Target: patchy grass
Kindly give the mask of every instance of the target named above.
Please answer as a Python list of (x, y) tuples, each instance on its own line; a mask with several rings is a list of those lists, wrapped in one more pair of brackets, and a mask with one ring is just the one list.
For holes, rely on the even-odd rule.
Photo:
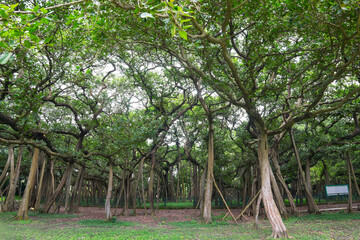
[[(259, 230), (254, 230), (252, 222), (236, 224), (231, 222), (221, 222), (219, 217), (210, 224), (206, 224), (200, 221), (195, 220), (182, 222), (166, 222), (166, 218), (161, 224), (153, 225), (149, 225), (123, 221), (116, 221), (112, 222), (92, 219), (82, 220), (72, 219), (77, 215), (62, 215), (30, 214), (30, 220), (22, 221), (9, 221), (9, 218), (17, 213), (0, 213), (0, 231), (2, 240), (13, 239), (230, 239), (267, 239), (271, 234), (271, 227), (268, 221), (264, 219), (260, 220)], [(292, 217), (284, 221), (288, 229), (290, 235), (295, 239), (360, 239), (360, 213), (349, 214), (338, 212), (340, 213), (325, 213), (318, 215), (304, 215), (300, 217)], [(65, 221), (60, 221), (63, 217)]]
[(119, 227), (130, 227), (135, 226), (138, 224), (133, 222), (119, 221), (111, 221), (95, 219), (89, 219), (85, 220), (81, 220), (75, 223), (87, 227), (104, 227), (108, 228)]

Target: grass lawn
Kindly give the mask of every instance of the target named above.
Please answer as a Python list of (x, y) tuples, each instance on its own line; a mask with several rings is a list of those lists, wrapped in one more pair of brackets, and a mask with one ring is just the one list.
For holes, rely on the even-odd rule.
[[(56, 215), (34, 214), (30, 214), (30, 220), (20, 221), (12, 221), (8, 220), (16, 213), (0, 213), (0, 239), (4, 240), (9, 239), (267, 239), (271, 234), (271, 227), (267, 220), (261, 220), (259, 230), (254, 230), (251, 222), (238, 224), (223, 222), (215, 222), (207, 225), (195, 220), (184, 222), (169, 222), (163, 221), (159, 224), (155, 225), (143, 225), (139, 223), (127, 222), (118, 220), (112, 223), (102, 220), (77, 220), (75, 215)], [(287, 227), (290, 235), (295, 239), (360, 239), (360, 213), (349, 214), (341, 213), (324, 213), (320, 215), (306, 215), (299, 217), (293, 217), (284, 221)]]

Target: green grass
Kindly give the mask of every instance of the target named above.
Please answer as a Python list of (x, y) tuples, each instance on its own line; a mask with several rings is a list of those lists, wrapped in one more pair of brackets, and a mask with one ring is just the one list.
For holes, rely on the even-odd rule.
[[(220, 222), (221, 216), (214, 219), (211, 224), (206, 224), (200, 221), (195, 220), (183, 222), (172, 222), (162, 221), (157, 225), (149, 225), (123, 221), (120, 218), (113, 222), (92, 219), (86, 220), (81, 220), (71, 219), (75, 216), (37, 214), (31, 213), (30, 220), (22, 221), (9, 221), (10, 217), (15, 215), (15, 213), (0, 213), (0, 231), (2, 240), (13, 239), (230, 239), (267, 239), (271, 234), (271, 226), (267, 220), (260, 220), (259, 230), (254, 230), (252, 222), (236, 224), (230, 221), (226, 222)], [(292, 217), (284, 221), (291, 236), (295, 239), (360, 239), (360, 213), (349, 214), (338, 212), (340, 213), (325, 213), (318, 215), (306, 215), (299, 217)], [(59, 221), (62, 218), (67, 220), (63, 222)]]

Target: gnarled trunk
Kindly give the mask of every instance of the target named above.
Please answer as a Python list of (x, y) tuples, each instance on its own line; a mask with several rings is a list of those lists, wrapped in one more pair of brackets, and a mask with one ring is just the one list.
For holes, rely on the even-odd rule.
[(270, 170), (270, 166), (268, 158), (268, 149), (267, 134), (262, 132), (258, 141), (258, 156), (260, 165), (261, 181), (261, 190), (262, 198), (266, 214), (269, 220), (273, 230), (272, 235), (273, 238), (287, 238), (288, 236), (287, 230), (282, 220), (281, 216), (275, 203), (271, 189)]

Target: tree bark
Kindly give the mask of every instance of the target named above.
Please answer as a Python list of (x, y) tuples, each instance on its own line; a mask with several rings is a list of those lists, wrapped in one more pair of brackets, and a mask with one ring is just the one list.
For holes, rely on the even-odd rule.
[(33, 156), (29, 174), (27, 184), (25, 190), (20, 207), (19, 208), (17, 215), (15, 218), (19, 220), (24, 220), (28, 219), (28, 211), (31, 193), (35, 183), (35, 179), (38, 165), (39, 158), (39, 154), (40, 150), (38, 148), (34, 148)]
[(113, 181), (113, 166), (111, 161), (109, 164), (109, 170), (108, 185), (106, 198), (105, 205), (105, 211), (106, 219), (110, 221), (112, 219), (111, 208), (111, 197)]
[(200, 216), (202, 217), (204, 214), (204, 207), (205, 191), (205, 182), (207, 169), (205, 166), (205, 168), (202, 174), (201, 173), (200, 184), (200, 193), (199, 197), (200, 205)]
[(282, 220), (281, 216), (273, 198), (273, 195), (271, 189), (270, 170), (270, 166), (268, 158), (268, 150), (267, 133), (261, 133), (258, 142), (258, 156), (260, 165), (261, 181), (261, 190), (262, 198), (266, 214), (269, 220), (272, 227), (272, 236), (270, 237), (277, 238), (288, 238), (287, 230)]
[(311, 194), (303, 172), (299, 154), (294, 137), (291, 129), (290, 128), (289, 132), (295, 155), (298, 165), (300, 177), (304, 186), (308, 205), (308, 211), (311, 213), (315, 213), (319, 214), (320, 212), (318, 207), (314, 199)]
[(211, 212), (212, 205), (211, 207), (212, 200), (213, 186), (212, 175), (213, 177), (214, 159), (214, 154), (213, 135), (213, 131), (214, 133), (212, 118), (210, 115), (208, 118), (209, 129), (208, 133), (209, 137), (208, 142), (208, 155), (207, 170), (206, 185), (205, 194), (204, 207), (204, 211), (203, 216), (205, 223), (208, 223), (212, 221)]

